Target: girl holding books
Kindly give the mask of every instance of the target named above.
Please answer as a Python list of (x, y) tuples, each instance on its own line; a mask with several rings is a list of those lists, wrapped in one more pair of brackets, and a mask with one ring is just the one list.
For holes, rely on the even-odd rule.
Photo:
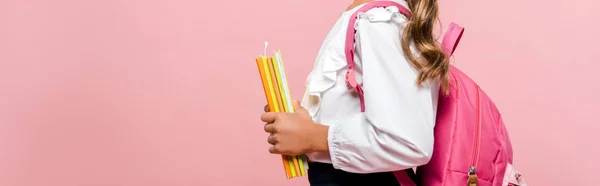
[(412, 14), (409, 18), (400, 13), (398, 8), (393, 6), (388, 7), (374, 8), (359, 14), (355, 26), (354, 65), (356, 80), (362, 87), (364, 94), (364, 112), (359, 98), (353, 89), (347, 85), (346, 78), (348, 67), (344, 49), (348, 24), (353, 14), (370, 0), (355, 0), (339, 18), (323, 42), (312, 71), (308, 76), (306, 91), (300, 103), (296, 102), (296, 113), (268, 112), (261, 115), (261, 120), (267, 123), (263, 128), (269, 135), (267, 141), (272, 145), (268, 151), (274, 154), (293, 155), (306, 154), (309, 158), (308, 180), (312, 186), (331, 186), (364, 185), (388, 186), (399, 185), (392, 172), (426, 164), (432, 155), (438, 93), (441, 87), (444, 91), (448, 85), (447, 79), (449, 68), (448, 58), (437, 45), (433, 32), (438, 13), (438, 6), (436, 0), (391, 0), (410, 10)]

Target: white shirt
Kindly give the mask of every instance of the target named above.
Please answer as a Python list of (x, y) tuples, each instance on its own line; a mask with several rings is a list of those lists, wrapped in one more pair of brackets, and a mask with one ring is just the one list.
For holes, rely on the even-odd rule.
[[(418, 72), (404, 57), (400, 43), (400, 38), (408, 19), (395, 7), (375, 8), (359, 15), (356, 26), (355, 65), (357, 82), (363, 86), (366, 111), (361, 113), (359, 98), (345, 82), (347, 67), (344, 51), (346, 31), (350, 16), (363, 5), (343, 13), (330, 31), (323, 43), (312, 71), (306, 81), (306, 91), (301, 103), (310, 113), (315, 123), (329, 126), (328, 137), (330, 153), (308, 153), (310, 161), (334, 164), (334, 168), (356, 173), (364, 173), (385, 172), (405, 169), (425, 164), (429, 161), (432, 153), (434, 140), (433, 131), (435, 123), (439, 85), (437, 81), (430, 81), (419, 87), (416, 83)], [(407, 3), (402, 0), (394, 0), (407, 8)]]

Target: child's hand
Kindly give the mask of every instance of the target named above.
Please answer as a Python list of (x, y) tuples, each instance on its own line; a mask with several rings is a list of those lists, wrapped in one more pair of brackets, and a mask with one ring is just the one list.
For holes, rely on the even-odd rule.
[(327, 146), (327, 127), (322, 125), (318, 125), (314, 123), (311, 117), (306, 110), (299, 105), (297, 101), (293, 103), (297, 110), (293, 113), (277, 112), (269, 112), (265, 113), (261, 116), (261, 120), (267, 123), (264, 128), (265, 132), (272, 134), (268, 138), (268, 143), (272, 145), (269, 149), (269, 152), (274, 154), (293, 155), (298, 155), (316, 151), (323, 148), (323, 145)]

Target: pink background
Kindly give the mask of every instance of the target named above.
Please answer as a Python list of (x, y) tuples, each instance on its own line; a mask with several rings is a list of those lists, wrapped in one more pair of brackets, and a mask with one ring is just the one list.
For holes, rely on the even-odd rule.
[[(293, 94), (298, 99), (303, 91), (304, 78), (309, 71), (321, 41), (339, 14), (351, 1), (296, 0), (214, 1), (184, 0), (0, 0), (0, 186), (172, 186), (307, 185), (306, 178), (285, 180), (279, 157), (270, 155), (259, 117), (265, 101), (253, 59), (263, 51), (263, 40), (271, 43), (269, 51), (283, 49)], [(457, 51), (454, 63), (472, 76), (496, 101), (503, 113), (514, 144), (517, 167), (522, 170), (531, 185), (547, 186), (562, 185), (595, 186), (600, 154), (596, 143), (599, 130), (598, 113), (600, 86), (597, 73), (600, 67), (598, 47), (600, 28), (597, 24), (600, 15), (596, 9), (600, 3), (590, 0), (553, 1), (531, 0), (484, 1), (480, 0), (443, 0), (441, 4), (443, 26), (454, 20), (467, 28), (463, 41)]]

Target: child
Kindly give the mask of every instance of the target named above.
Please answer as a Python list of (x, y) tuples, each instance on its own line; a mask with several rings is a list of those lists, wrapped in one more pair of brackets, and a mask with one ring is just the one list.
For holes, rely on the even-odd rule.
[(307, 80), (307, 88), (301, 104), (296, 102), (297, 111), (293, 113), (281, 113), (267, 112), (260, 117), (266, 124), (264, 130), (270, 134), (267, 141), (271, 144), (270, 153), (290, 155), (307, 154), (310, 162), (308, 173), (309, 182), (313, 186), (375, 185), (379, 186), (399, 185), (392, 172), (426, 164), (431, 157), (433, 149), (434, 130), (439, 88), (447, 90), (449, 66), (448, 58), (436, 44), (433, 28), (437, 20), (438, 13), (436, 0), (393, 0), (411, 11), (412, 15), (408, 18), (399, 12), (398, 8), (394, 6), (370, 9), (363, 14), (359, 14), (356, 25), (354, 56), (356, 81), (361, 85), (364, 92), (365, 111), (361, 112), (361, 102), (354, 90), (347, 85), (346, 80), (347, 65), (344, 50), (348, 23), (354, 13), (369, 0), (355, 0), (353, 4), (342, 14), (327, 36), (319, 52), (314, 67)]

